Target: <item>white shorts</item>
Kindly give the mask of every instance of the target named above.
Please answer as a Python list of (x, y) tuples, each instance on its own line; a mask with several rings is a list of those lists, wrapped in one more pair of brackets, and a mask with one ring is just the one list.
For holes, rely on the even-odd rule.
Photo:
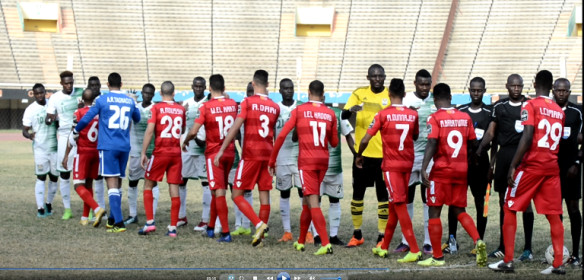
[(297, 165), (291, 165), (282, 165), (276, 166), (276, 189), (281, 191), (285, 191), (290, 190), (293, 186), (301, 189), (300, 182), (299, 173)]
[(66, 133), (59, 131), (57, 133), (58, 146), (57, 165), (57, 171), (62, 172), (68, 172), (72, 171), (74, 157), (77, 153), (77, 147), (72, 147), (71, 151), (70, 151), (68, 160), (67, 167), (62, 167), (62, 163), (65, 153), (67, 146), (70, 131)]
[(57, 152), (50, 152), (48, 153), (43, 151), (37, 150), (33, 150), (34, 155), (35, 169), (35, 175), (44, 175), (49, 173), (58, 177), (59, 173), (57, 170)]
[[(416, 153), (414, 163), (412, 168), (412, 172), (410, 178), (408, 186), (414, 186), (422, 183), (422, 172), (421, 174), (423, 159), (424, 155), (422, 154)], [(426, 171), (429, 176), (431, 169), (433, 165), (433, 160), (430, 160), (430, 162)]]
[(134, 156), (135, 155), (130, 155), (129, 159), (128, 170), (128, 179), (131, 181), (136, 181), (142, 179), (144, 179), (145, 171), (142, 167), (141, 164), (141, 157), (140, 155)]
[(193, 179), (197, 179), (206, 180), (207, 178), (206, 168), (205, 157), (204, 155), (193, 155), (183, 152), (181, 153), (182, 163), (182, 171), (181, 173), (183, 178)]
[(336, 198), (341, 199), (344, 197), (343, 186), (343, 172), (335, 175), (325, 175), (320, 187), (320, 192), (321, 196), (325, 195)]

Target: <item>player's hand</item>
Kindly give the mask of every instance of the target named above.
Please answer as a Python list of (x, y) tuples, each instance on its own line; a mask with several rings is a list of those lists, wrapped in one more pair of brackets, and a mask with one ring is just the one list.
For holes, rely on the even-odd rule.
[(220, 150), (216, 155), (213, 161), (213, 164), (218, 167), (219, 165), (220, 160), (223, 154), (223, 151)]
[(68, 140), (69, 144), (73, 147), (77, 146), (77, 142), (79, 135), (79, 134), (74, 131), (76, 130), (73, 130), (70, 134)]
[(142, 153), (141, 156), (141, 166), (144, 170), (148, 169), (146, 167), (148, 163), (148, 159), (144, 153)]
[(186, 138), (182, 145), (182, 151), (187, 152), (187, 147), (189, 146), (189, 142), (188, 144), (189, 141), (186, 141)]
[(355, 163), (356, 167), (361, 169), (362, 167), (363, 169), (363, 156), (361, 156), (357, 155), (355, 159)]
[(578, 173), (579, 165), (580, 164), (574, 164), (568, 169), (567, 173), (567, 177), (570, 178), (576, 178)]
[(34, 141), (35, 136), (36, 132), (31, 132), (33, 133), (29, 133), (29, 139)]
[(494, 171), (494, 167), (492, 166), (490, 166), (487, 175), (488, 182), (492, 182), (494, 175), (493, 177)]
[(203, 140), (201, 140), (196, 137), (195, 136), (194, 140), (196, 144), (200, 147), (205, 147), (206, 142)]
[(355, 105), (348, 110), (355, 113), (361, 111), (363, 108), (363, 106), (359, 105)]
[(430, 182), (429, 177), (426, 171), (427, 170), (422, 170), (422, 182), (426, 187), (430, 186)]
[(507, 178), (508, 180), (508, 185), (511, 187), (515, 187), (514, 175), (515, 175), (516, 168), (514, 167), (510, 167)]
[(271, 177), (275, 176), (275, 167), (269, 166), (268, 165), (268, 169), (270, 176), (273, 176)]

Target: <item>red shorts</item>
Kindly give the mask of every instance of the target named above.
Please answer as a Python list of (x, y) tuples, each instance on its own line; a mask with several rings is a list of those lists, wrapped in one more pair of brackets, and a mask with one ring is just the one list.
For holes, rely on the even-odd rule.
[(441, 206), (445, 205), (458, 207), (465, 208), (467, 205), (467, 194), (468, 186), (466, 183), (442, 181), (430, 181), (430, 187), (426, 188), (427, 206)]
[(259, 191), (268, 191), (272, 189), (272, 176), (270, 176), (268, 169), (268, 161), (254, 161), (246, 160), (241, 159), (239, 163), (238, 167), (236, 171), (236, 176), (233, 188), (241, 190), (252, 190), (257, 183)]
[(508, 187), (505, 196), (505, 208), (515, 211), (525, 211), (532, 199), (533, 199), (536, 209), (539, 214), (562, 214), (562, 207), (561, 184), (559, 175), (548, 176), (544, 176), (533, 173), (529, 173), (517, 168), (515, 176), (515, 187)]
[(73, 169), (73, 176), (74, 184), (76, 180), (83, 181), (87, 179), (97, 179), (99, 172), (99, 154), (96, 149), (96, 152), (91, 152), (79, 153), (74, 156)]
[(206, 157), (207, 175), (210, 190), (225, 189), (227, 188), (228, 176), (233, 164), (234, 158), (232, 157), (222, 157), (219, 163), (219, 167), (212, 164), (216, 154)]
[(389, 202), (396, 203), (402, 203), (407, 202), (408, 186), (411, 172), (398, 172), (384, 171), (383, 173), (384, 179), (388, 193)]
[(153, 154), (148, 163), (147, 168), (145, 174), (145, 178), (152, 181), (161, 182), (166, 172), (167, 183), (172, 184), (180, 184), (182, 181), (182, 177), (181, 173), (182, 169), (182, 161), (180, 156), (157, 156), (156, 158)]
[(326, 174), (326, 170), (305, 170), (299, 169), (299, 174), (303, 195), (307, 196), (308, 195), (316, 195), (320, 196), (320, 186)]

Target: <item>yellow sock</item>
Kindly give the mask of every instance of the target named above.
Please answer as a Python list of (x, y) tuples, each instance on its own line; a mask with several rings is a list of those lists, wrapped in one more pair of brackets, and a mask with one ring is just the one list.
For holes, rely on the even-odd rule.
[(388, 207), (388, 202), (379, 202), (378, 205), (378, 230), (379, 234), (384, 234), (388, 219), (389, 212)]
[(363, 211), (364, 207), (364, 201), (362, 200), (351, 200), (351, 213), (353, 225), (355, 230), (357, 230), (361, 228), (363, 219), (362, 216)]

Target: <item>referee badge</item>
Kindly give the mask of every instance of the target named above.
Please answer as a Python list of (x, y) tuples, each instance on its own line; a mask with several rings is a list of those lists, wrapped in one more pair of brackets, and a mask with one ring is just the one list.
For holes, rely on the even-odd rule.
[(524, 110), (521, 111), (521, 121), (527, 121), (528, 119), (528, 111), (524, 109)]

